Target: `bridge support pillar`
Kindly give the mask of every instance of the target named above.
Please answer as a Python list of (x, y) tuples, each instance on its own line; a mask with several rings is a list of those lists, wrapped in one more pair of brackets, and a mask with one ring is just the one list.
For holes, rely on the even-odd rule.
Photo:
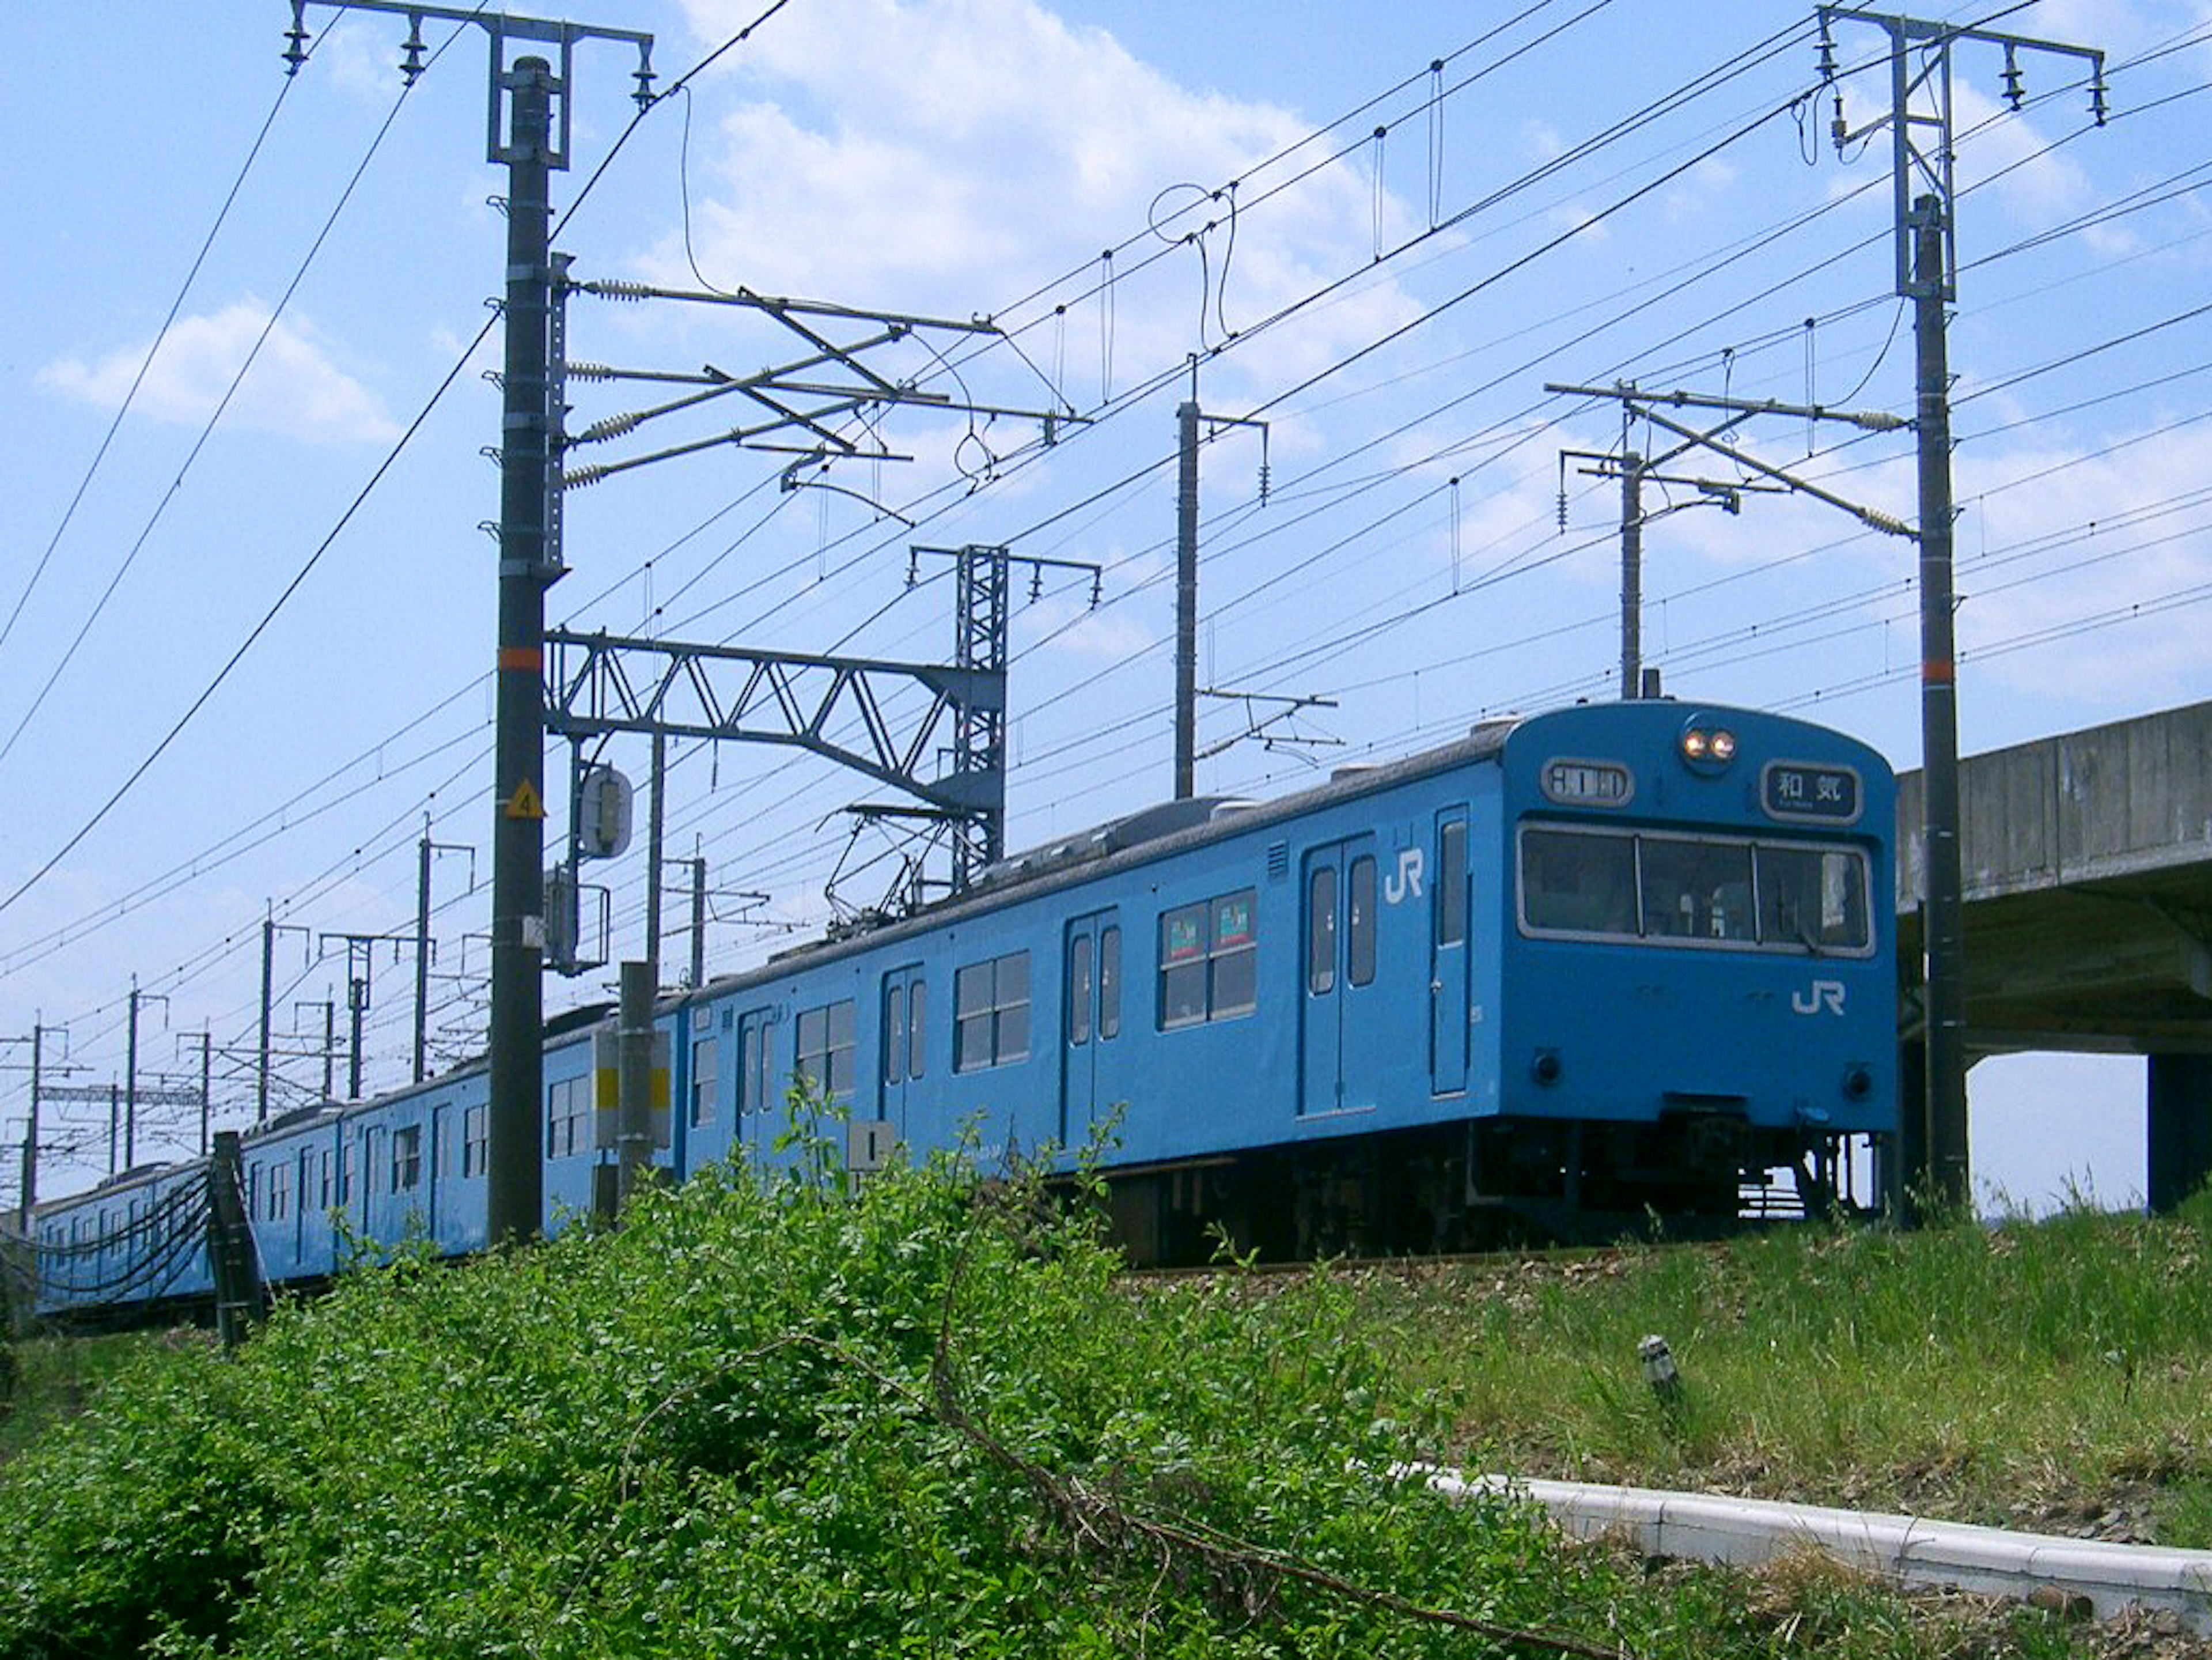
[(1920, 1220), (1916, 1201), (1924, 1196), (1917, 1190), (1927, 1180), (1928, 1134), (1925, 1109), (1927, 1048), (1921, 1039), (1907, 1039), (1899, 1043), (1898, 1099), (1899, 1105), (1898, 1131), (1887, 1157), (1880, 1164), (1877, 1183), (1877, 1205), (1886, 1215), (1896, 1222), (1911, 1226)]
[(2147, 1170), (2149, 1208), (2155, 1213), (2175, 1208), (2212, 1177), (2212, 1055), (2199, 1054), (2153, 1054), (2148, 1062)]

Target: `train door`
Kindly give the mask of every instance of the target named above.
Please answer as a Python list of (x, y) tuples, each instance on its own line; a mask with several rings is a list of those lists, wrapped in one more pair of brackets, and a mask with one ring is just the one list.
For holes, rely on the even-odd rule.
[(1079, 917), (1067, 924), (1063, 947), (1063, 992), (1061, 1021), (1061, 1098), (1059, 1136), (1064, 1146), (1080, 1146), (1089, 1141), (1094, 1125), (1121, 1099), (1117, 1065), (1121, 1014), (1121, 933), (1115, 911), (1107, 910)]
[(891, 970), (884, 976), (881, 1007), (879, 1098), (878, 1117), (890, 1123), (902, 1141), (909, 1136), (907, 1112), (910, 1099), (916, 1106), (922, 1101), (926, 1065), (927, 994), (923, 969), (917, 964)]
[(1301, 1023), (1300, 1113), (1310, 1115), (1372, 1106), (1385, 1040), (1377, 990), (1377, 877), (1372, 836), (1362, 836), (1312, 849), (1305, 857), (1304, 873), (1303, 988), (1300, 999)]
[(1469, 1032), (1468, 819), (1464, 807), (1455, 807), (1440, 813), (1437, 819), (1435, 875), (1431, 882), (1430, 1048), (1433, 1092), (1438, 1096), (1463, 1092), (1466, 1085)]
[(765, 1155), (784, 1128), (784, 1098), (776, 1085), (777, 1073), (773, 1060), (773, 1009), (757, 1009), (738, 1016), (737, 1121), (732, 1130), (732, 1154), (741, 1149), (757, 1161)]

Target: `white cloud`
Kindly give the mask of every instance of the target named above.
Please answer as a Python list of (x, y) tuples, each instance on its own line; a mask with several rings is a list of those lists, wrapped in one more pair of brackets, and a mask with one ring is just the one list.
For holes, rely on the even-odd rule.
[[(252, 362), (229, 405), (228, 418), (242, 428), (322, 443), (388, 441), (398, 430), (369, 390), (337, 364), (336, 350), (308, 320), (294, 315), (270, 325), (270, 308), (250, 296), (212, 314), (179, 319), (162, 339), (136, 396), (135, 409), (155, 420), (198, 424), (213, 414), (250, 356)], [(39, 371), (39, 385), (104, 410), (120, 407), (147, 356), (147, 344), (134, 344), (89, 362), (76, 357), (58, 360)]]
[[(1212, 343), (1373, 259), (1377, 204), (1364, 152), (1259, 203), (1277, 177), (1255, 173), (1257, 164), (1307, 135), (1304, 115), (1189, 89), (1133, 57), (1105, 31), (1068, 24), (1030, 0), (817, 0), (800, 27), (763, 28), (738, 74), (709, 84), (747, 98), (717, 119), (693, 156), (692, 239), (702, 271), (720, 284), (959, 316), (1001, 307), (1067, 272), (1065, 317), (1032, 333), (1028, 346), (1046, 367), (1064, 359), (1066, 386), (1081, 404)], [(1271, 369), (1279, 378), (1322, 365), (1414, 313), (1412, 303), (1389, 277), (1354, 284), (1296, 326), (1271, 335)], [(701, 36), (720, 41), (748, 19), (743, 0), (687, 0)], [(1086, 294), (1105, 268), (1100, 252), (1184, 207), (1192, 210), (1116, 256), (1110, 295)], [(671, 237), (648, 256), (655, 275), (690, 283), (681, 241)], [(1384, 194), (1381, 236), (1389, 243), (1413, 228), (1402, 204)], [(1239, 180), (1232, 246), (1229, 181)]]

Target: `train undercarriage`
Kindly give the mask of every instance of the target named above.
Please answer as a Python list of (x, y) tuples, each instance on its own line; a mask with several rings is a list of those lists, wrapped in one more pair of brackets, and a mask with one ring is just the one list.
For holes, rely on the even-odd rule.
[(1536, 1245), (1601, 1243), (1628, 1237), (1713, 1238), (1765, 1221), (1873, 1213), (1882, 1138), (1792, 1129), (1759, 1129), (1729, 1115), (1681, 1114), (1644, 1122), (1499, 1118), (1285, 1147), (1109, 1174), (1108, 1218), (1112, 1239), (1137, 1266), (1199, 1265), (1229, 1251), (1272, 1261), (1429, 1256)]

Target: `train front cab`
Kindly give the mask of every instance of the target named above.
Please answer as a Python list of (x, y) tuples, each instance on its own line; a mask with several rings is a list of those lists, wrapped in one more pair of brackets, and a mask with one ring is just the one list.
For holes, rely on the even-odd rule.
[(1673, 1232), (1698, 1232), (1736, 1220), (1741, 1189), (1786, 1167), (1808, 1211), (1818, 1213), (1870, 1189), (1869, 1166), (1889, 1154), (1897, 1126), (1891, 773), (1877, 752), (1824, 728), (1755, 712), (1650, 701), (1529, 721), (1514, 732), (1504, 752), (1504, 832), (1495, 850), (1504, 897), (1494, 988), (1497, 1115), (1472, 1125), (1468, 1183), (1474, 1204), (1517, 1213), (1552, 1232), (1605, 1235), (1661, 1215)]

